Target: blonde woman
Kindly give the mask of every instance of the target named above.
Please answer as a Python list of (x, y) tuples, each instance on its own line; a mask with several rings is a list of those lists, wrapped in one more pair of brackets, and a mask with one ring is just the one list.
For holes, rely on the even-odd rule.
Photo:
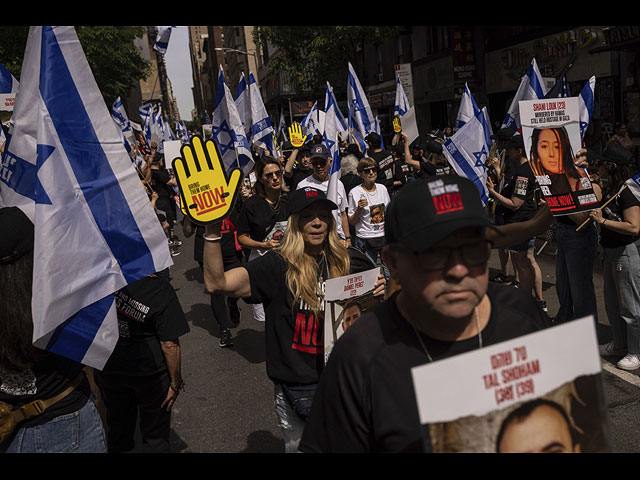
[[(371, 262), (355, 249), (347, 249), (339, 239), (332, 211), (337, 206), (321, 191), (307, 186), (291, 193), (288, 204), (288, 225), (280, 247), (238, 268), (224, 272), (219, 240), (220, 224), (213, 224), (206, 226), (204, 258), (204, 276), (206, 289), (211, 292), (219, 291), (228, 296), (241, 297), (252, 303), (262, 303), (265, 311), (266, 367), (269, 377), (275, 384), (275, 407), (284, 438), (286, 452), (296, 452), (317, 383), (324, 366), (324, 312), (324, 280), (372, 268)], [(384, 279), (380, 278), (375, 293), (379, 295), (384, 294)]]

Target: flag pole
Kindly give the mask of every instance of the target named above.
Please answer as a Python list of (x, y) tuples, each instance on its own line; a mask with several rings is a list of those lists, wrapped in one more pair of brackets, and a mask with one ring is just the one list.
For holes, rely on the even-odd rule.
[[(604, 203), (600, 208), (602, 209), (606, 207), (607, 205), (621, 194), (623, 190), (627, 188), (627, 184), (624, 184), (617, 193)], [(592, 219), (589, 216), (582, 224), (576, 228), (576, 231), (578, 231), (588, 224)]]

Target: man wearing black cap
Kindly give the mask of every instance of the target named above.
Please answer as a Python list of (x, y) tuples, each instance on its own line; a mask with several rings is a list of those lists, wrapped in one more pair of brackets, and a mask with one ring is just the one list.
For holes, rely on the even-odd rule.
[[(332, 161), (329, 151), (323, 144), (315, 145), (311, 148), (310, 159), (312, 167), (312, 174), (299, 182), (296, 189), (310, 187), (320, 190), (327, 194), (330, 176), (329, 173)], [(344, 185), (340, 179), (337, 179), (337, 207), (339, 220), (336, 224), (338, 235), (345, 241), (346, 245), (350, 246), (351, 242), (349, 225), (347, 213), (348, 203), (348, 199)]]
[[(426, 177), (406, 185), (392, 201), (387, 212), (385, 259), (394, 279), (402, 289), (374, 309), (367, 311), (336, 343), (321, 378), (300, 446), (302, 452), (422, 452), (429, 449), (423, 439), (411, 373), (413, 367), (480, 348), (536, 331), (551, 324), (528, 293), (488, 281), (488, 262), (491, 246), (485, 231), (493, 228), (484, 213), (478, 190), (470, 180), (457, 176)], [(446, 393), (446, 384), (432, 386)]]

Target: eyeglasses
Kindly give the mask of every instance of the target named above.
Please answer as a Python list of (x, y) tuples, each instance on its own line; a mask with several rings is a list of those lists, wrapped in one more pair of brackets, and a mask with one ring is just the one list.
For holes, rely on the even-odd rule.
[(265, 173), (264, 176), (267, 179), (271, 179), (272, 177), (279, 178), (282, 176), (282, 172), (281, 170), (277, 170), (277, 171)]
[(396, 247), (396, 250), (411, 254), (415, 259), (418, 266), (422, 269), (428, 271), (435, 271), (444, 269), (449, 265), (452, 253), (454, 251), (458, 252), (464, 264), (470, 267), (480, 266), (486, 263), (490, 257), (491, 253), (491, 242), (485, 240), (467, 244), (456, 247), (435, 247), (422, 252), (412, 251), (408, 252), (400, 247)]
[(376, 173), (377, 172), (377, 168), (375, 167), (371, 167), (363, 169), (363, 173), (368, 174), (372, 173)]
[(317, 167), (324, 167), (328, 162), (328, 160), (312, 160), (311, 162), (312, 166)]

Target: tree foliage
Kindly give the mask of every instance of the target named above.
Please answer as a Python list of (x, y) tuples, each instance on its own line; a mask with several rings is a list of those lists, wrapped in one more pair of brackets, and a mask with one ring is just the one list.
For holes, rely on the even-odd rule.
[(274, 52), (273, 56), (269, 58), (269, 67), (271, 71), (284, 70), (297, 80), (302, 88), (314, 90), (324, 88), (325, 81), (335, 75), (344, 72), (347, 62), (351, 62), (357, 70), (358, 52), (368, 44), (379, 44), (386, 38), (397, 34), (400, 27), (394, 26), (258, 26), (254, 31), (254, 39), (259, 46), (270, 45)]
[[(151, 74), (151, 64), (141, 57), (133, 41), (144, 34), (144, 26), (76, 26), (76, 32), (94, 76), (107, 105), (111, 105), (118, 96), (125, 98), (133, 85), (142, 79), (146, 79)], [(0, 62), (19, 80), (29, 30), (29, 26), (3, 26), (0, 30)]]

